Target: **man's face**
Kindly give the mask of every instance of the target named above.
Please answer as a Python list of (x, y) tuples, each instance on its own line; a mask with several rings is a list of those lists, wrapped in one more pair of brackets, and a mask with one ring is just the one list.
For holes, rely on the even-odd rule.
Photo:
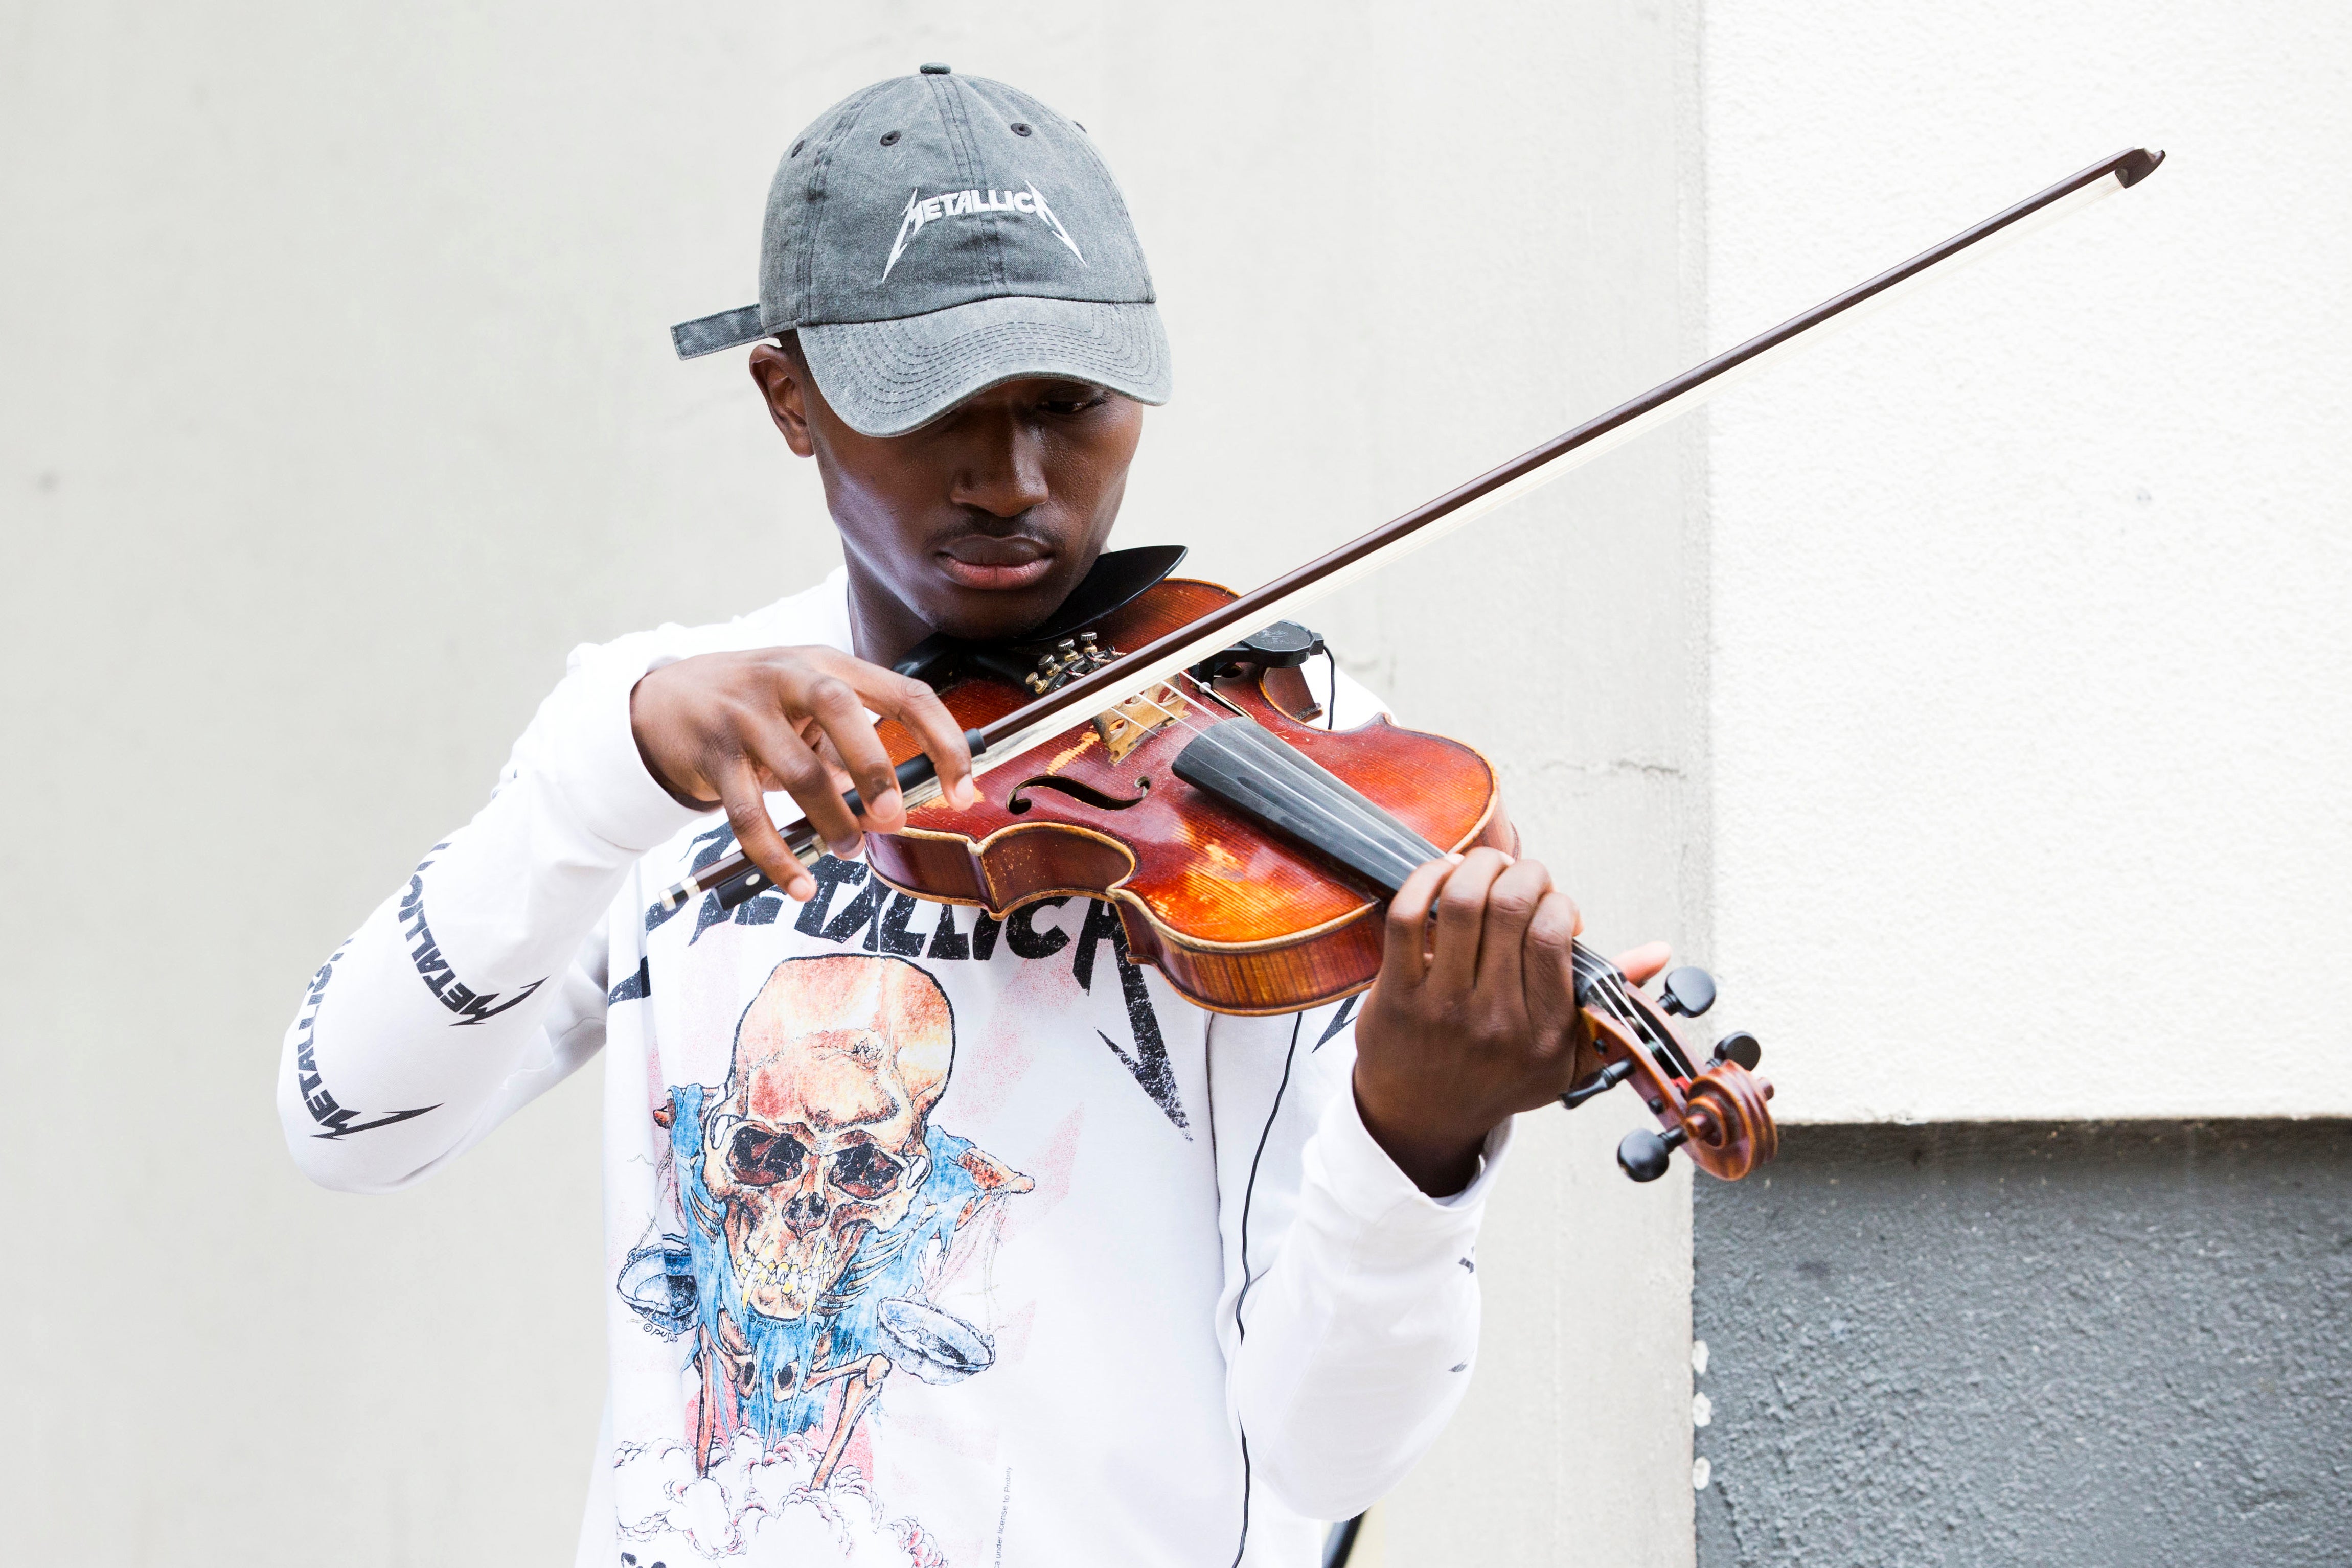
[(933, 630), (979, 641), (1012, 637), (1038, 624), (1055, 610), (1094, 562), (1114, 524), (1141, 428), (1141, 405), (1097, 387), (1059, 380), (1022, 380), (982, 392), (919, 430), (890, 438), (861, 435), (834, 414), (797, 355), (780, 347), (755, 350), (751, 367), (776, 422), (795, 452), (817, 457), (828, 500), (855, 576), (883, 588), (910, 616), (905, 644)]

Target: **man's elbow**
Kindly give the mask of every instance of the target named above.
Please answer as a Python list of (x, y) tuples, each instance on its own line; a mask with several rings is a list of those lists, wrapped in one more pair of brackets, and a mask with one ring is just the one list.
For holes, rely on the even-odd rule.
[(1459, 1399), (1423, 1397), (1365, 1401), (1343, 1396), (1319, 1406), (1295, 1406), (1279, 1416), (1262, 1410), (1255, 1420), (1244, 1401), (1241, 1413), (1249, 1441), (1253, 1480), (1290, 1511), (1311, 1519), (1339, 1521), (1354, 1517), (1396, 1487), (1443, 1432)]
[(307, 1106), (289, 1093), (281, 1095), (279, 1108), (282, 1132), (294, 1165), (311, 1183), (331, 1191), (364, 1195), (388, 1194), (413, 1185), (430, 1172), (438, 1158), (413, 1167), (391, 1168), (380, 1157), (382, 1151), (355, 1148), (347, 1141), (349, 1134), (317, 1123), (308, 1113)]
[(1262, 1463), (1253, 1465), (1253, 1480), (1288, 1511), (1309, 1519), (1336, 1521), (1356, 1517), (1395, 1488), (1420, 1453), (1402, 1458), (1385, 1456), (1358, 1463), (1338, 1462), (1328, 1454), (1308, 1458), (1284, 1452), (1285, 1445), (1276, 1444)]
[(289, 1128), (287, 1133), (289, 1149), (297, 1168), (314, 1185), (334, 1192), (368, 1195), (387, 1193), (406, 1186), (415, 1178), (415, 1174), (393, 1177), (361, 1162), (340, 1157), (330, 1150), (334, 1140), (328, 1136)]

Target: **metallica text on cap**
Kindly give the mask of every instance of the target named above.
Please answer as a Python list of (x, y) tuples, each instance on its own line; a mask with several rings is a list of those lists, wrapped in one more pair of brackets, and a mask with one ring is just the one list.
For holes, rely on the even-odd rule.
[(1084, 254), (1055, 216), (1042, 193), (1033, 183), (1021, 193), (968, 190), (924, 198), (919, 190), (910, 194), (881, 277), (886, 282), (909, 242), (929, 222), (992, 212), (1007, 212), (1040, 217), (1083, 266)]

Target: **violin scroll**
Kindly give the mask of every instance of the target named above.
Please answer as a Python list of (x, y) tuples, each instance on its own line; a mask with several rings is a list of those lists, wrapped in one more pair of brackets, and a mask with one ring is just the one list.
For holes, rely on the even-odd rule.
[(1626, 980), (1621, 971), (1579, 949), (1580, 1002), (1599, 1065), (1561, 1099), (1571, 1110), (1629, 1080), (1657, 1119), (1663, 1131), (1635, 1130), (1621, 1141), (1616, 1160), (1629, 1179), (1649, 1183), (1666, 1173), (1674, 1149), (1684, 1148), (1697, 1167), (1723, 1180), (1739, 1180), (1777, 1153), (1778, 1134), (1767, 1103), (1774, 1092), (1769, 1081), (1752, 1071), (1762, 1053), (1754, 1035), (1738, 1030), (1720, 1039), (1704, 1069), (1696, 1068), (1667, 1018), (1670, 1012), (1691, 1018), (1707, 1009), (1716, 997), (1713, 979), (1703, 970), (1684, 967), (1667, 976), (1662, 1006)]

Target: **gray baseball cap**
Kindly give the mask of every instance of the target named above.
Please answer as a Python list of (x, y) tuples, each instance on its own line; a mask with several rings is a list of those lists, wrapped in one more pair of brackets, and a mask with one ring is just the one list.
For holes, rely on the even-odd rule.
[(1103, 386), (1150, 404), (1167, 402), (1171, 387), (1170, 355), (1147, 267), (1118, 188), (1082, 127), (1007, 85), (926, 64), (919, 73), (869, 86), (826, 110), (791, 145), (772, 183), (763, 233), (759, 303), (673, 327), (677, 353), (688, 359), (794, 329), (824, 400), (851, 427), (872, 436), (910, 432), (975, 392), (1017, 377), (1064, 377)]

